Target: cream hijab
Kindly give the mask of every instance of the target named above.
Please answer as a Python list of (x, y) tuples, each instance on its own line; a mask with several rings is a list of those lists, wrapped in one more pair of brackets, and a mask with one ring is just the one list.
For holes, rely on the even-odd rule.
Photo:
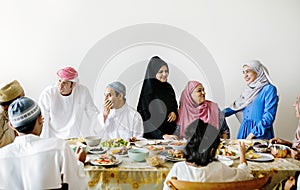
[(246, 85), (246, 87), (240, 96), (234, 102), (230, 107), (232, 110), (239, 111), (235, 114), (240, 122), (241, 122), (243, 118), (243, 114), (241, 110), (242, 110), (252, 102), (263, 87), (265, 85), (270, 83), (273, 84), (273, 83), (270, 78), (267, 68), (258, 60), (252, 60), (247, 63), (246, 63), (242, 66), (249, 66), (257, 75), (256, 79), (251, 83)]

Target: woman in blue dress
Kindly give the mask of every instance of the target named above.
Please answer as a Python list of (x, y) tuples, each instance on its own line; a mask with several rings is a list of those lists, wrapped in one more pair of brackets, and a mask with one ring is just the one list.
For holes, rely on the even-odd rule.
[(230, 115), (235, 114), (241, 124), (238, 132), (237, 139), (270, 139), (274, 137), (273, 123), (276, 115), (278, 104), (277, 88), (273, 85), (266, 68), (259, 60), (253, 60), (243, 65), (243, 74), (247, 85), (242, 93), (239, 98), (237, 98), (231, 106), (223, 110), (225, 117), (232, 116)]

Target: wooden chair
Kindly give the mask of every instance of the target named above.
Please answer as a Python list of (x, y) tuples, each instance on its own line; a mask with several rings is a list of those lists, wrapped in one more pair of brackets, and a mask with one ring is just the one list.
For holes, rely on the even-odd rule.
[(262, 177), (256, 178), (249, 180), (230, 182), (193, 182), (177, 180), (177, 179), (178, 178), (174, 177), (166, 182), (169, 187), (173, 190), (221, 190), (236, 189), (247, 190), (260, 189), (267, 185), (271, 180), (272, 176), (272, 173), (268, 173), (270, 174), (265, 175)]

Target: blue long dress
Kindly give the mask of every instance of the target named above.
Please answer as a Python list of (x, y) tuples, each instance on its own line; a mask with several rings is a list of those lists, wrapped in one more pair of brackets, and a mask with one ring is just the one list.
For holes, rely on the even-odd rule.
[[(255, 137), (257, 139), (270, 139), (274, 137), (273, 123), (275, 119), (276, 114), (278, 105), (278, 100), (277, 91), (276, 87), (271, 84), (266, 84), (261, 90), (255, 98), (252, 103), (251, 103), (243, 109), (243, 119), (240, 128), (238, 132), (237, 139), (245, 139), (251, 132)], [(226, 107), (223, 111), (226, 117), (227, 117), (238, 112)]]

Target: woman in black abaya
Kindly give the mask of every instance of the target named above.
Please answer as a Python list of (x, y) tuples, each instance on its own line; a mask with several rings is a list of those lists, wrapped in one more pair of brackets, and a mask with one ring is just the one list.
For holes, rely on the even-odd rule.
[(176, 121), (178, 117), (177, 109), (178, 107), (176, 99), (175, 93), (171, 85), (167, 81), (169, 73), (169, 68), (166, 62), (157, 56), (153, 56), (150, 61), (147, 68), (137, 108), (137, 110), (141, 115), (143, 119), (144, 123), (144, 137), (151, 139), (162, 139), (164, 135), (169, 134), (173, 134), (176, 129)]

